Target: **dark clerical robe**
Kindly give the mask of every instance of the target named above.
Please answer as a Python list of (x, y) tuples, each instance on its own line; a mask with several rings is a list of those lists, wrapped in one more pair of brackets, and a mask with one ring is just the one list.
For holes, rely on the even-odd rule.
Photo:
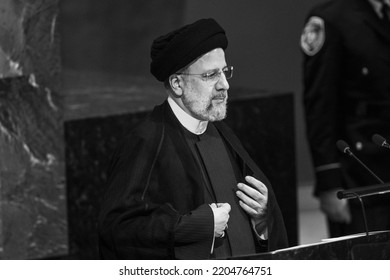
[[(99, 245), (101, 257), (105, 259), (205, 259), (215, 256), (229, 257), (229, 254), (238, 255), (257, 253), (261, 247), (253, 231), (248, 217), (243, 217), (239, 207), (233, 207), (230, 215), (240, 226), (247, 227), (242, 231), (250, 234), (250, 242), (255, 248), (249, 248), (248, 238), (239, 238), (231, 227), (231, 219), (225, 239), (216, 238), (214, 245), (217, 255), (210, 255), (214, 240), (214, 217), (209, 202), (227, 202), (224, 192), (214, 188), (218, 183), (213, 176), (214, 158), (208, 154), (210, 147), (191, 147), (191, 140), (185, 130), (176, 118), (167, 102), (156, 107), (148, 117), (128, 134), (113, 156), (108, 173), (108, 187), (102, 203), (99, 219)], [(232, 162), (231, 166), (224, 164), (224, 168), (231, 168), (230, 180), (240, 180), (247, 175), (251, 175), (263, 182), (268, 187), (268, 209), (267, 213), (268, 251), (287, 247), (287, 238), (282, 216), (270, 183), (246, 152), (239, 141), (223, 122), (215, 122), (206, 136), (219, 138), (217, 146), (225, 148), (226, 154), (222, 150), (216, 151), (218, 156), (223, 153), (228, 162)], [(234, 195), (232, 185), (227, 187), (226, 191)], [(216, 144), (205, 139), (206, 146)]]

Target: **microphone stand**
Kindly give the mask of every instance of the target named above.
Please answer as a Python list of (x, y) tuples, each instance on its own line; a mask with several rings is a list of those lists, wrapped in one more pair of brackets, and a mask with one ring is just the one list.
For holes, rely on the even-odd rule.
[[(361, 198), (362, 196), (366, 196), (385, 193), (390, 192), (390, 184), (388, 183), (385, 184), (383, 180), (382, 180), (370, 169), (357, 157), (354, 154), (350, 149), (350, 148), (346, 142), (342, 140), (338, 140), (336, 143), (337, 148), (342, 152), (353, 158), (355, 160), (375, 178), (381, 185), (356, 188), (348, 190), (340, 191), (337, 193), (337, 197), (340, 199), (358, 198), (360, 202), (362, 210), (365, 227), (367, 237), (369, 234), (366, 216), (364, 204)], [(374, 136), (376, 142), (382, 141), (381, 136)], [(377, 141), (378, 137), (381, 139)]]
[(383, 183), (385, 184), (380, 184), (371, 186), (361, 187), (341, 191), (337, 192), (337, 197), (340, 199), (348, 199), (357, 198), (359, 199), (362, 210), (366, 234), (367, 237), (369, 234), (366, 215), (365, 211), (365, 207), (363, 202), (362, 197), (381, 194), (388, 193), (390, 192), (390, 183)]
[(368, 171), (379, 183), (383, 184), (385, 182), (382, 180), (370, 169), (357, 157), (349, 150), (349, 147), (348, 150), (346, 152), (349, 156), (353, 157), (356, 161)]
[(362, 199), (361, 196), (356, 193), (351, 193), (354, 194), (356, 199), (357, 197), (359, 201), (361, 206), (362, 212), (364, 223), (364, 225), (367, 238), (369, 235), (367, 220), (366, 215), (364, 204)]

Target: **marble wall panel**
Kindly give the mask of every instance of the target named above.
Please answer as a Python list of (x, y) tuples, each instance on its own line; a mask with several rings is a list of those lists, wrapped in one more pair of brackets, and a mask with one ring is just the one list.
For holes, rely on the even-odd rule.
[(1, 210), (3, 259), (27, 259), (44, 258), (67, 253), (66, 207), (62, 129), (62, 123), (57, 107), (53, 108), (47, 97), (46, 90), (32, 86), (25, 76), (16, 78), (0, 79), (0, 152), (1, 156), (0, 163), (0, 194)]
[(60, 86), (59, 77), (60, 69), (59, 46), (57, 28), (58, 0), (1, 0), (0, 5), (0, 259), (41, 259), (67, 254), (67, 231), (63, 133), (62, 126), (62, 107), (59, 92)]

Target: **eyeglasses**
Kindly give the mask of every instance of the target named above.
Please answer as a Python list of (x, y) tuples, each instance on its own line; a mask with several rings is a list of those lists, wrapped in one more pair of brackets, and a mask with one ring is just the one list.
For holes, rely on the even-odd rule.
[(227, 80), (228, 79), (232, 78), (233, 74), (233, 66), (227, 66), (220, 70), (216, 70), (218, 69), (213, 70), (203, 73), (199, 74), (187, 73), (175, 73), (177, 74), (186, 75), (190, 75), (199, 76), (205, 81), (212, 82), (216, 82), (220, 79), (222, 72)]

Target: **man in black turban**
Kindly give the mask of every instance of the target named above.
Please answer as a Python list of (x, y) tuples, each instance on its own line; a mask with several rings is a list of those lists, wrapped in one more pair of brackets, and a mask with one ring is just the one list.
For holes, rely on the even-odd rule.
[(228, 44), (225, 32), (214, 19), (202, 19), (158, 38), (153, 42), (151, 52), (151, 73), (164, 84), (168, 97), (164, 103), (155, 107), (152, 113), (129, 133), (115, 153), (110, 166), (107, 191), (103, 201), (99, 218), (99, 246), (102, 259), (189, 259), (226, 258), (257, 253), (287, 247), (287, 240), (283, 219), (270, 183), (253, 161), (233, 133), (222, 121), (226, 115), (229, 84), (226, 80), (232, 77), (233, 67), (227, 66), (224, 52)]

